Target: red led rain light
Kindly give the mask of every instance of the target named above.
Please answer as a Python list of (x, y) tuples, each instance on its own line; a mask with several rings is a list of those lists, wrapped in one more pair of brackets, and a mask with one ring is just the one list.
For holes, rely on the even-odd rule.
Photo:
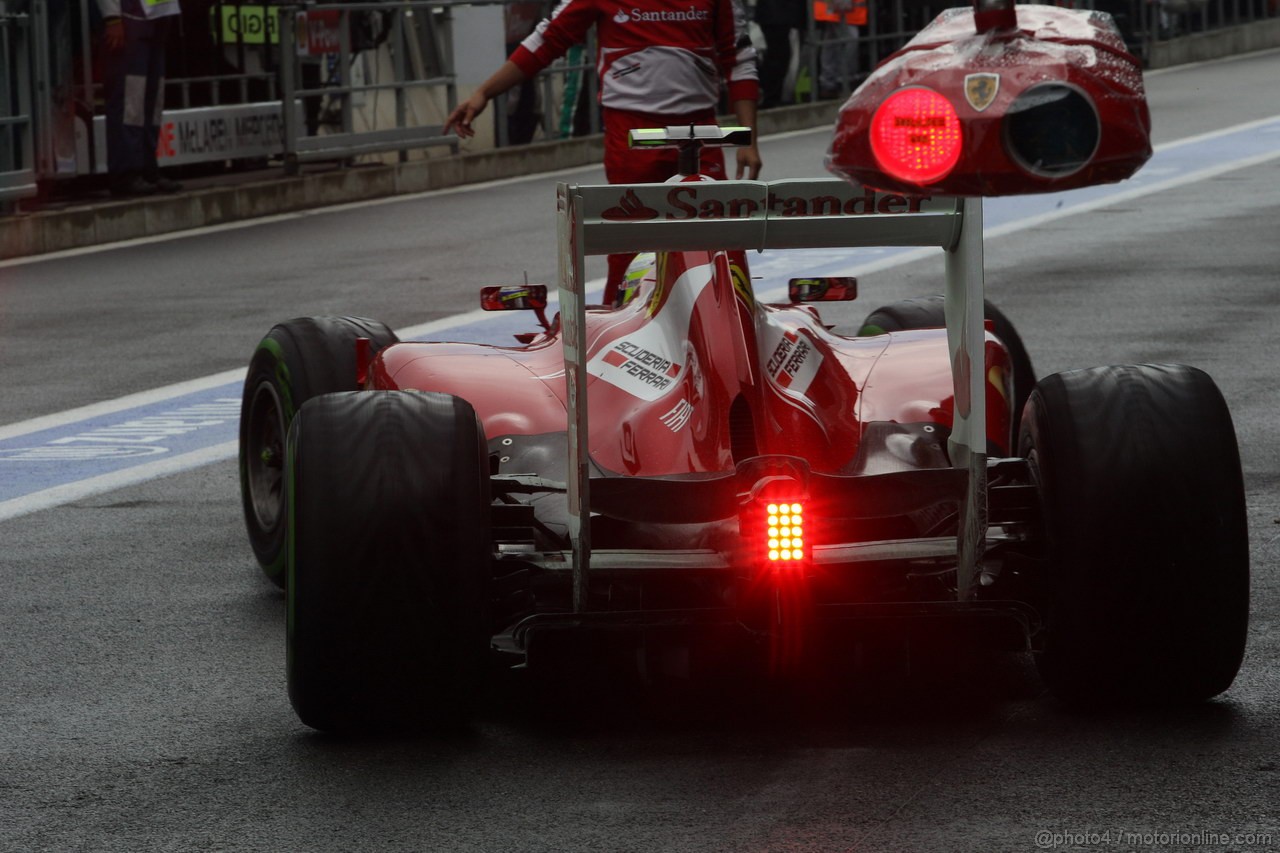
[(769, 564), (780, 567), (789, 564), (793, 565), (808, 560), (809, 548), (805, 530), (803, 505), (798, 502), (769, 502), (765, 508), (765, 555)]
[(959, 160), (962, 147), (962, 135), (959, 119), (954, 108), (946, 98), (930, 89), (917, 87), (899, 90), (888, 97), (878, 108), (872, 120), (870, 140), (873, 153), (880, 168), (895, 179), (922, 185), (941, 179), (951, 172)]

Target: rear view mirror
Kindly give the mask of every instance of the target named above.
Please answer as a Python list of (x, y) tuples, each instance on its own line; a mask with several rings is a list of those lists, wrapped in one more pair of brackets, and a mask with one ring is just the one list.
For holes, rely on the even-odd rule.
[(515, 285), (511, 286), (490, 286), (481, 288), (481, 308), (486, 311), (528, 310), (543, 311), (547, 306), (547, 287), (543, 285)]
[(789, 302), (796, 303), (839, 301), (851, 301), (857, 298), (857, 279), (853, 277), (823, 277), (819, 278), (798, 278), (789, 280), (788, 289)]

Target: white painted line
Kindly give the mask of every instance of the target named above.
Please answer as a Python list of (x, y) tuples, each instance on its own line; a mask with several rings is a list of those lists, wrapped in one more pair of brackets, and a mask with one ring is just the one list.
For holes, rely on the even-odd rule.
[[(487, 317), (492, 316), (492, 312), (487, 312), (481, 309), (477, 309), (461, 314), (453, 315), (395, 331), (400, 340), (410, 340), (483, 320)], [(549, 285), (548, 290), (549, 299), (555, 296), (557, 290)], [(597, 283), (603, 284), (603, 278), (588, 283), (588, 287)]]
[[(1249, 130), (1280, 120), (1280, 113), (1271, 116), (1183, 138), (1154, 146), (1154, 152), (1160, 152)], [(1243, 160), (1241, 165), (1235, 168), (1243, 167)]]
[(199, 450), (73, 483), (55, 487), (0, 503), (0, 522), (41, 510), (52, 508), (114, 490), (183, 472), (217, 462), (238, 457), (238, 441), (230, 441)]
[(234, 369), (220, 373), (92, 404), (0, 427), (0, 441), (43, 430), (56, 428), (97, 417), (144, 406), (233, 383), (243, 383), (248, 367)]
[(984, 231), (984, 237), (988, 239), (999, 237), (1045, 224), (1060, 219), (1205, 180), (1233, 171), (1261, 164), (1280, 157), (1280, 149), (1244, 159), (1217, 165), (1102, 197), (1095, 200), (1013, 222)]

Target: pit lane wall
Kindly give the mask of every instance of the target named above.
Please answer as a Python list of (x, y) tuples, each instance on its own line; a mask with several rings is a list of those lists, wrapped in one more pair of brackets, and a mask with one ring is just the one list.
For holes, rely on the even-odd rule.
[(1215, 59), (1272, 48), (1280, 47), (1280, 17), (1236, 26), (1190, 33), (1165, 40), (1151, 42), (1147, 48), (1146, 66), (1150, 70)]

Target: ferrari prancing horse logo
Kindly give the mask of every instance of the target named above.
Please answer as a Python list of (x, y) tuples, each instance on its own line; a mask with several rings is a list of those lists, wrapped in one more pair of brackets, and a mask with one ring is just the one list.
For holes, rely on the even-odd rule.
[(1000, 75), (993, 73), (976, 73), (967, 75), (964, 79), (964, 91), (967, 102), (975, 110), (979, 112), (984, 111), (995, 99), (998, 93), (1000, 85)]

